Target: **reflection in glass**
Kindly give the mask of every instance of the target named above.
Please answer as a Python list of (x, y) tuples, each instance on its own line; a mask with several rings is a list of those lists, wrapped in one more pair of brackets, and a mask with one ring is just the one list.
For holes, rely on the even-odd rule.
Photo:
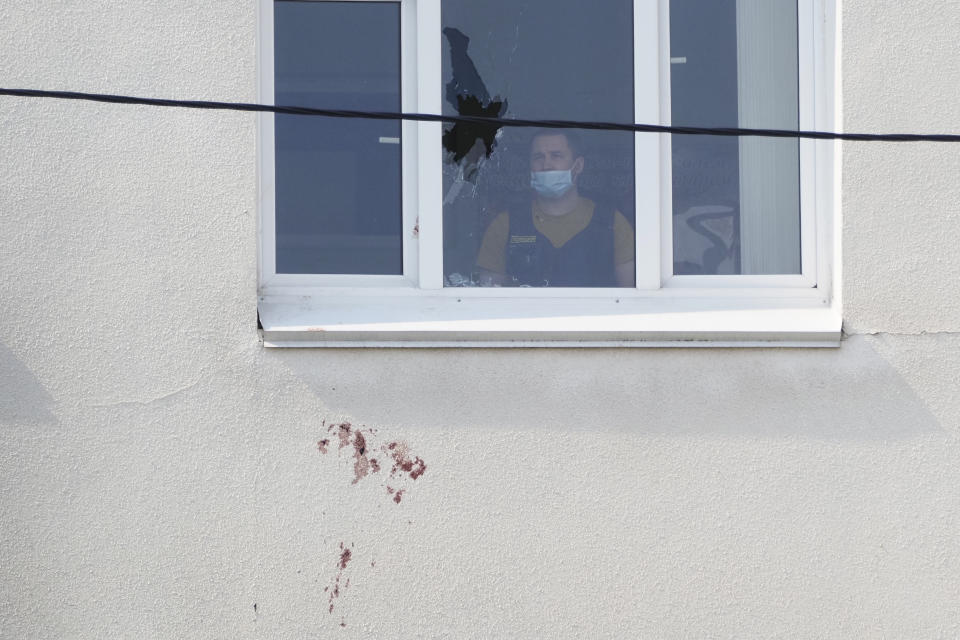
[[(673, 167), (673, 249), (675, 274), (787, 274), (800, 272), (799, 145), (796, 139), (736, 138), (673, 135), (672, 139)], [(799, 125), (798, 98), (797, 5), (795, 0), (671, 0), (670, 11), (672, 125), (683, 126), (797, 129)]]
[[(400, 122), (277, 115), (275, 119), (276, 198), (276, 267), (278, 273), (361, 274), (402, 274), (400, 139)], [(275, 102), (280, 105), (297, 105), (321, 108), (399, 112), (400, 108), (399, 33), (399, 4), (370, 2), (275, 2)]]
[[(632, 133), (532, 129), (466, 124), (444, 126), (443, 204), (444, 267), (447, 286), (633, 286), (634, 256), (634, 138)], [(442, 0), (444, 113), (514, 118), (631, 122), (634, 114), (632, 0), (612, 0), (585, 6), (572, 0), (493, 0), (481, 3), (464, 0)]]

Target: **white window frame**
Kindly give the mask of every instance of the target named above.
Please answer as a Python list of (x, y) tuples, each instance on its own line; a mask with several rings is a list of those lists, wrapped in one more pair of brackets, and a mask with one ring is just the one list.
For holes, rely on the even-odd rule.
[[(402, 122), (403, 276), (277, 274), (275, 270), (274, 169), (273, 114), (260, 114), (258, 130), (259, 266), (259, 314), (265, 346), (578, 346), (838, 346), (841, 335), (839, 268), (840, 142), (801, 139), (801, 275), (672, 276), (671, 144), (668, 134), (635, 133), (637, 288), (443, 288), (441, 122)], [(839, 62), (839, 0), (799, 0), (800, 129), (836, 130), (840, 127)], [(401, 103), (404, 112), (442, 113), (440, 0), (387, 0), (399, 3), (401, 14)], [(635, 118), (638, 123), (670, 123), (669, 0), (634, 0)], [(273, 104), (273, 0), (259, 0), (258, 100)], [(385, 0), (337, 0), (359, 2)]]

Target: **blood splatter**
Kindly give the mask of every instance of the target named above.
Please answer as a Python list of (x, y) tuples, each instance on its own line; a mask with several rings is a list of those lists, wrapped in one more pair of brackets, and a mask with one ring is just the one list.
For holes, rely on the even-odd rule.
[(368, 475), (371, 468), (369, 461), (366, 454), (366, 440), (361, 432), (357, 431), (354, 436), (354, 479), (351, 484), (357, 484), (360, 479)]
[[(389, 478), (397, 481), (408, 478), (415, 481), (426, 472), (427, 466), (423, 459), (411, 453), (409, 445), (403, 441), (393, 441), (381, 446), (376, 443), (376, 429), (359, 428), (347, 422), (325, 424), (327, 432), (338, 439), (338, 450), (348, 447), (352, 448), (353, 466), (353, 478), (351, 484), (355, 484), (372, 473), (379, 473), (383, 465), (381, 457), (372, 457), (377, 450), (389, 458), (391, 463)], [(387, 486), (387, 492), (395, 504), (400, 504), (407, 489), (396, 489)], [(325, 438), (318, 441), (317, 445), (320, 452), (324, 455), (330, 451), (331, 438)]]
[(415, 480), (426, 471), (426, 466), (424, 462), (421, 458), (417, 457), (414, 462), (413, 469), (410, 473), (411, 479)]
[(356, 451), (357, 455), (364, 455), (366, 451), (366, 440), (363, 435), (359, 430), (355, 435), (354, 444)]
[(328, 431), (336, 430), (336, 433), (339, 439), (339, 450), (349, 445), (350, 441), (351, 428), (352, 424), (344, 422), (338, 425), (332, 425), (328, 427)]
[[(341, 582), (344, 576), (344, 572), (353, 555), (351, 549), (346, 547), (342, 541), (340, 544), (340, 552), (337, 564), (338, 570), (332, 580), (332, 584), (324, 589), (324, 592), (329, 592), (328, 604), (329, 602), (328, 613), (332, 613), (334, 609), (334, 601), (341, 596)], [(344, 592), (350, 586), (350, 580), (348, 577), (343, 587)]]
[(387, 445), (385, 450), (392, 458), (394, 463), (390, 473), (391, 477), (404, 473), (408, 474), (411, 479), (415, 480), (425, 473), (427, 467), (424, 461), (418, 456), (411, 457), (409, 450), (409, 446), (403, 442), (392, 442)]

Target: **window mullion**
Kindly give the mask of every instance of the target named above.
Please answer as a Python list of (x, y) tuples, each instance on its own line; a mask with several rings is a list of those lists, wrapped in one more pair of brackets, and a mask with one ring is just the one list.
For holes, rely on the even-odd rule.
[[(418, 197), (419, 285), (421, 289), (439, 289), (443, 288), (442, 216), (442, 124), (437, 122), (418, 122)], [(423, 113), (441, 114), (441, 0), (417, 0), (417, 47), (418, 79), (417, 109)]]
[[(275, 163), (274, 114), (261, 112), (258, 116), (259, 123), (258, 134), (258, 182), (260, 245), (258, 253), (258, 263), (261, 287), (266, 286), (276, 278), (275, 184)], [(258, 5), (259, 13), (258, 80), (258, 102), (265, 104), (274, 104), (274, 33), (273, 0), (261, 0)]]
[[(663, 165), (662, 148), (669, 150), (668, 140), (664, 134), (635, 133), (636, 236), (636, 285), (638, 289), (658, 289), (661, 285), (661, 220), (662, 202), (669, 202), (669, 164)], [(634, 62), (635, 122), (655, 124), (661, 122), (661, 99), (663, 84), (661, 80), (661, 62), (668, 54), (660, 52), (667, 43), (664, 34), (668, 34), (667, 2), (652, 0), (634, 0)], [(662, 183), (663, 175), (668, 180)]]
[[(417, 238), (419, 202), (418, 195), (419, 156), (418, 151), (418, 126), (416, 121), (401, 121), (402, 159), (403, 273), (408, 282), (416, 283), (419, 276), (419, 243)], [(403, 112), (416, 112), (418, 108), (417, 33), (417, 0), (401, 0), (401, 104)]]
[[(804, 130), (831, 130), (822, 126), (817, 117), (817, 95), (816, 91), (817, 51), (823, 51), (817, 38), (823, 35), (817, 32), (819, 2), (812, 0), (798, 0), (798, 61), (799, 129)], [(817, 209), (816, 162), (818, 142), (811, 140), (799, 140), (800, 166), (801, 226), (800, 230), (802, 274), (813, 283), (818, 282), (816, 213)]]

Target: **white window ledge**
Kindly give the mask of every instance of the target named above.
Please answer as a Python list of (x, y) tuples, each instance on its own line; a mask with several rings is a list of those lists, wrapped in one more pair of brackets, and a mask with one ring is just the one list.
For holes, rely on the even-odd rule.
[(420, 298), (352, 296), (329, 299), (294, 296), (260, 298), (259, 311), (264, 346), (273, 347), (838, 347), (841, 339), (841, 316), (837, 310), (828, 306), (812, 306), (810, 299), (755, 300), (725, 298), (665, 299), (497, 299), (495, 306), (490, 298), (458, 298), (445, 295), (427, 299)]

